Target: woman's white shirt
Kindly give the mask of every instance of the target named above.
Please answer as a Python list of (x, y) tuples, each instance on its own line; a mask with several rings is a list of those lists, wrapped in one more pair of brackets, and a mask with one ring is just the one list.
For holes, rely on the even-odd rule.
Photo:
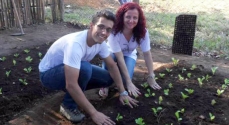
[(143, 53), (144, 52), (149, 51), (151, 49), (150, 44), (150, 40), (148, 30), (145, 35), (145, 37), (140, 40), (140, 45), (138, 44), (136, 40), (134, 42), (133, 39), (133, 35), (129, 41), (127, 41), (127, 40), (122, 32), (117, 33), (116, 35), (112, 34), (108, 37), (108, 39), (107, 43), (109, 47), (109, 50), (113, 53), (121, 52), (122, 50), (123, 55), (126, 56), (130, 57), (136, 60), (137, 58), (136, 52), (137, 54), (136, 48), (140, 46), (141, 49)]

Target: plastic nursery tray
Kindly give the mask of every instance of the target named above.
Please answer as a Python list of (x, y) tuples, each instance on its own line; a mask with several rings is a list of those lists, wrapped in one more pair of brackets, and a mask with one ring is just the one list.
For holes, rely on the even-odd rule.
[(193, 44), (195, 35), (195, 28), (197, 16), (195, 15), (180, 15), (176, 17), (174, 33), (174, 35), (172, 47), (172, 53), (184, 54), (188, 55), (192, 55)]

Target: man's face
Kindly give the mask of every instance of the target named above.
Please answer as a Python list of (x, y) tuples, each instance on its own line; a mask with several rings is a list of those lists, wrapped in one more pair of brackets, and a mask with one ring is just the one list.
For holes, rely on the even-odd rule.
[(91, 24), (92, 34), (92, 38), (95, 42), (100, 44), (107, 39), (110, 34), (112, 30), (113, 25), (114, 25), (113, 21), (107, 19), (103, 17), (100, 17), (97, 23), (95, 24)]

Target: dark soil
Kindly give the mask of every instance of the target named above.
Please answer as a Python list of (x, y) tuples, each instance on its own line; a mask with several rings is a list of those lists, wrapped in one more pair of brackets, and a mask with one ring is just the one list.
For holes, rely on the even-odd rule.
[[(202, 125), (225, 125), (229, 123), (229, 103), (228, 96), (229, 94), (227, 88), (221, 96), (216, 96), (216, 91), (221, 88), (225, 78), (219, 75), (214, 75), (210, 72), (203, 71), (200, 67), (194, 70), (190, 70), (190, 66), (185, 64), (180, 63), (178, 66), (168, 65), (155, 71), (157, 78), (158, 76), (157, 82), (162, 86), (163, 90), (158, 91), (148, 88), (152, 92), (156, 95), (148, 98), (143, 95), (147, 93), (147, 88), (145, 88), (141, 85), (146, 82), (145, 76), (135, 74), (134, 82), (143, 94), (136, 99), (140, 102), (138, 107), (132, 109), (126, 106), (121, 105), (116, 94), (115, 89), (111, 89), (109, 98), (103, 101), (92, 101), (93, 105), (100, 111), (109, 116), (120, 125), (131, 125), (135, 124), (135, 119), (139, 118), (143, 118), (145, 123), (148, 125), (156, 125), (154, 124), (164, 125), (179, 124), (175, 116), (175, 112), (184, 108), (185, 112), (180, 114), (181, 119), (180, 124), (187, 125), (201, 124)], [(0, 76), (2, 92), (0, 96), (0, 108), (1, 110), (0, 115), (1, 119), (0, 124), (3, 124), (8, 121), (21, 112), (34, 106), (34, 104), (46, 95), (54, 93), (56, 91), (47, 90), (40, 84), (39, 77), (38, 65), (41, 58), (37, 55), (40, 51), (43, 56), (51, 44), (45, 44), (40, 46), (35, 46), (31, 48), (27, 48), (31, 52), (25, 53), (23, 49), (18, 52), (19, 56), (15, 58), (14, 54), (7, 56), (5, 61), (0, 61)], [(199, 86), (197, 78), (208, 75), (212, 77), (208, 81), (204, 80), (202, 88)], [(184, 88), (193, 89), (194, 93), (184, 100), (182, 99), (181, 92), (182, 92), (188, 95)], [(80, 124), (85, 125), (89, 125), (93, 124), (90, 118), (88, 118)], [(157, 116), (153, 113), (152, 108), (156, 108), (162, 106), (162, 110), (158, 111)], [(102, 62), (99, 58), (96, 58), (91, 63), (98, 65)], [(118, 122), (115, 120), (119, 112), (124, 118)], [(32, 69), (31, 73), (26, 73), (23, 69), (31, 67)], [(22, 84), (18, 79), (26, 79), (27, 85)], [(212, 113), (216, 118), (212, 121), (210, 120), (209, 113)], [(29, 56), (33, 59), (31, 63), (27, 62), (25, 58)], [(159, 96), (163, 96), (163, 100), (161, 104), (158, 104)], [(169, 89), (169, 95), (164, 95), (164, 88), (165, 89)], [(179, 80), (178, 73), (186, 79), (182, 81)], [(211, 104), (211, 99), (215, 99), (216, 103), (213, 107)], [(168, 73), (165, 69), (166, 67), (172, 69), (172, 72)], [(162, 78), (160, 78), (159, 73), (163, 73), (166, 75)], [(9, 77), (5, 76), (7, 71), (11, 71)], [(187, 72), (192, 74), (191, 78), (187, 78)], [(168, 83), (173, 83), (173, 88), (169, 88)], [(13, 60), (16, 60), (16, 66), (13, 65)], [(182, 68), (187, 69), (182, 74)]]
[[(0, 88), (2, 88), (2, 93), (0, 96), (0, 111), (1, 109), (0, 116), (0, 124), (2, 124), (9, 120), (14, 116), (18, 114), (24, 110), (32, 107), (38, 99), (42, 98), (46, 95), (49, 94), (54, 93), (54, 91), (48, 90), (43, 87), (40, 83), (39, 78), (38, 64), (40, 61), (40, 59), (38, 55), (38, 52), (40, 52), (44, 55), (49, 45), (44, 45), (40, 46), (36, 46), (32, 48), (27, 49), (31, 51), (30, 52), (26, 54), (23, 49), (18, 52), (19, 56), (15, 58), (14, 54), (8, 56), (3, 56), (7, 59), (4, 61), (0, 61)], [(26, 73), (26, 71), (24, 71), (24, 68), (29, 68), (31, 66), (32, 70), (30, 73)], [(33, 59), (31, 63), (27, 62), (25, 58), (27, 57), (29, 56)], [(25, 79), (28, 84), (26, 85), (20, 82), (19, 79)], [(15, 66), (14, 67), (13, 60), (17, 61)], [(6, 72), (11, 72), (7, 78)]]
[[(190, 70), (190, 66), (183, 64), (178, 65), (180, 66), (168, 66), (173, 71), (169, 73), (165, 70), (167, 67), (163, 67), (155, 72), (157, 77), (160, 77), (158, 73), (163, 73), (166, 75), (162, 78), (158, 78), (157, 82), (161, 84), (160, 85), (164, 89), (160, 91), (155, 91), (149, 87), (145, 88), (141, 85), (146, 82), (145, 77), (141, 78), (135, 75), (138, 79), (134, 81), (134, 82), (143, 94), (136, 99), (140, 102), (138, 107), (132, 109), (127, 106), (123, 106), (119, 101), (118, 97), (111, 97), (101, 103), (101, 101), (94, 101), (93, 103), (98, 110), (106, 114), (112, 118), (119, 125), (132, 125), (136, 124), (135, 119), (139, 118), (143, 118), (146, 125), (179, 125), (177, 124), (186, 125), (228, 125), (229, 121), (229, 102), (228, 98), (229, 92), (227, 88), (221, 96), (217, 96), (217, 89), (221, 89), (221, 87), (224, 82), (225, 77), (214, 75), (210, 72), (206, 72), (199, 68), (194, 70)], [(212, 76), (208, 81), (204, 80), (201, 88), (199, 84), (197, 78), (201, 78), (207, 75)], [(175, 112), (184, 108), (185, 109), (184, 113), (179, 113), (182, 120), (178, 123)], [(147, 90), (149, 88), (151, 93), (155, 93), (155, 96), (145, 97), (144, 94), (148, 93)], [(163, 107), (158, 112), (156, 116), (151, 108)], [(92, 124), (89, 119), (80, 124), (83, 125), (87, 125)], [(186, 88), (194, 90), (193, 94), (189, 95), (187, 91), (185, 91)], [(189, 97), (184, 100), (181, 95), (181, 92), (189, 96)], [(124, 118), (118, 121), (116, 120), (118, 113)], [(215, 119), (211, 121), (210, 118), (209, 113), (212, 113), (215, 117)], [(185, 80), (180, 81), (178, 76), (179, 74), (185, 78)], [(169, 89), (169, 95), (165, 95), (164, 92), (165, 89)], [(163, 100), (161, 104), (159, 104), (159, 96), (162, 96)], [(211, 105), (211, 101), (214, 99), (216, 102), (215, 106)], [(116, 91), (112, 89), (110, 95), (115, 95)], [(187, 72), (192, 74), (191, 78), (187, 78)], [(172, 82), (173, 88), (169, 88), (168, 84)], [(186, 71), (182, 73), (182, 68), (186, 68)]]

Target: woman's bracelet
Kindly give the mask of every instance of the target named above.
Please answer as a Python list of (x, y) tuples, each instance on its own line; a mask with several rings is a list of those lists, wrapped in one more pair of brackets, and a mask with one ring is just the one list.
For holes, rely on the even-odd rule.
[(155, 74), (154, 73), (149, 75), (148, 74), (147, 79), (150, 78), (154, 79), (155, 78)]

